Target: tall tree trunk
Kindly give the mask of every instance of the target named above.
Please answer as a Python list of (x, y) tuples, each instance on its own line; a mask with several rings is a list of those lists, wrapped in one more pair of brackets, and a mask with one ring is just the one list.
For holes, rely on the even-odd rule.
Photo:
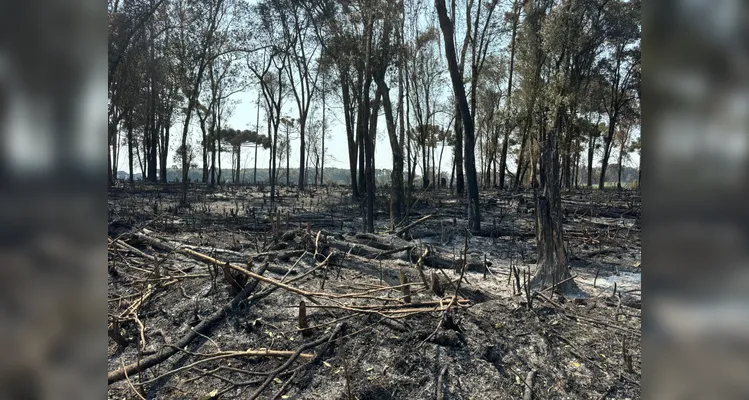
[[(306, 160), (305, 143), (305, 134), (306, 116), (301, 118), (300, 119), (299, 133), (300, 135), (300, 161), (299, 166), (298, 189), (299, 191), (303, 191), (304, 189), (306, 177), (305, 172), (306, 171), (305, 164)], [(287, 156), (290, 157), (290, 154)]]
[(272, 128), (271, 129), (272, 123), (272, 117), (269, 113), (267, 124), (267, 131), (268, 139), (270, 142), (269, 154), (268, 163), (268, 169), (267, 173), (268, 179), (267, 183), (271, 185), (272, 177), (272, 169), (274, 154), (274, 138)]
[(403, 152), (398, 139), (391, 101), (388, 88), (382, 76), (376, 78), (376, 82), (378, 86), (378, 90), (382, 98), (388, 134), (393, 160), (393, 168), (391, 174), (390, 218), (390, 226), (393, 227), (401, 220), (402, 216), (403, 188)]
[(375, 162), (374, 158), (375, 144), (375, 135), (377, 126), (379, 106), (381, 101), (381, 92), (377, 91), (374, 103), (369, 114), (369, 126), (365, 132), (365, 150), (366, 164), (365, 162), (367, 201), (366, 200), (367, 226), (367, 232), (374, 233), (374, 213), (375, 191)]
[(558, 134), (562, 127), (562, 116), (563, 110), (561, 106), (556, 111), (555, 126), (550, 130), (546, 130), (545, 124), (541, 124), (538, 141), (538, 151), (540, 166), (538, 173), (538, 179), (533, 182), (536, 202), (538, 262), (539, 268), (531, 282), (531, 286), (545, 288), (553, 286), (565, 293), (569, 293), (578, 289), (571, 275), (569, 269), (562, 228), (562, 212), (559, 173), (560, 167), (558, 151)]
[(290, 186), (290, 150), (289, 131), (289, 127), (290, 126), (286, 125), (286, 146), (285, 150), (286, 160), (286, 187)]
[(437, 187), (438, 183), (436, 180), (435, 154), (436, 146), (431, 146), (431, 142), (430, 140), (430, 144), (431, 160), (431, 170), (432, 180), (431, 178), (432, 188)]
[(599, 189), (604, 189), (605, 185), (605, 177), (609, 161), (611, 151), (613, 144), (613, 137), (618, 117), (617, 113), (615, 111), (609, 118), (608, 134), (604, 138), (604, 152), (601, 165), (601, 173), (599, 179)]
[[(405, 186), (406, 203), (404, 219), (408, 217), (412, 202), (413, 176), (412, 172), (411, 137), (410, 131), (411, 127), (410, 120), (410, 86), (408, 67), (408, 63), (403, 60), (401, 55), (401, 60), (402, 72), (399, 72), (399, 91), (402, 93), (399, 107), (401, 127), (400, 137), (401, 147), (402, 149), (405, 141), (406, 152), (405, 156), (406, 160), (406, 188)], [(403, 38), (401, 35), (400, 43), (403, 47)]]
[(129, 181), (130, 185), (133, 186), (134, 182), (133, 147), (133, 112), (134, 111), (130, 110), (127, 117), (127, 130), (128, 152)]
[(216, 131), (217, 109), (220, 106), (216, 103), (212, 108), (211, 126), (209, 130), (209, 134), (208, 141), (211, 158), (210, 173), (210, 187), (214, 189), (216, 182)]
[(108, 144), (107, 148), (108, 154), (107, 153), (108, 167), (107, 177), (108, 179), (108, 183), (110, 187), (114, 186), (115, 180), (116, 175), (113, 174), (113, 170), (112, 147), (113, 125), (110, 121), (108, 127)]
[(216, 183), (216, 175), (215, 171), (216, 167), (216, 147), (215, 138), (211, 138), (211, 155), (210, 178), (210, 186), (211, 188), (215, 187)]
[(425, 130), (428, 129), (424, 126), (422, 126), (421, 138), (421, 142), (420, 144), (421, 148), (422, 164), (422, 188), (425, 189), (427, 188), (429, 183), (427, 159), (428, 159), (428, 152), (426, 144), (426, 134)]
[(574, 182), (575, 189), (579, 189), (579, 175), (581, 155), (581, 138), (579, 134), (576, 138), (575, 157), (574, 178)]
[(208, 159), (209, 148), (208, 145), (208, 139), (206, 123), (205, 122), (208, 117), (208, 113), (202, 116), (199, 110), (197, 112), (201, 131), (202, 137), (201, 153), (202, 155), (202, 183), (208, 183), (209, 170)]
[(201, 67), (192, 88), (192, 92), (188, 98), (188, 104), (185, 117), (183, 124), (182, 141), (182, 188), (181, 205), (187, 205), (188, 175), (189, 165), (189, 161), (187, 153), (187, 144), (188, 146), (187, 138), (193, 110), (197, 103), (197, 99), (199, 91), (200, 83), (202, 79), (203, 68)]
[(622, 178), (623, 162), (625, 151), (625, 147), (627, 143), (629, 132), (627, 132), (625, 137), (619, 142), (620, 146), (618, 158), (618, 173), (617, 188), (620, 192), (623, 189), (621, 184)]
[(475, 140), (474, 135), (474, 125), (467, 100), (461, 76), (459, 72), (455, 51), (453, 25), (447, 14), (445, 0), (434, 0), (437, 11), (444, 40), (444, 46), (453, 88), (460, 112), (465, 132), (465, 159), (467, 179), (469, 207), (468, 214), (470, 230), (479, 231), (481, 220), (480, 216), (478, 184), (476, 174), (474, 151)]
[[(357, 136), (358, 154), (358, 173), (359, 193), (366, 193), (365, 170), (365, 148), (364, 135), (362, 130)], [(366, 127), (368, 119), (368, 111), (364, 114), (360, 114), (358, 118), (364, 122), (362, 122)]]
[(220, 119), (217, 124), (217, 136), (216, 141), (218, 165), (217, 172), (217, 182), (220, 186), (222, 183), (222, 160), (221, 162), (222, 147), (221, 132)]
[(140, 167), (142, 177), (145, 178), (146, 174), (146, 167), (144, 164), (144, 158), (141, 157), (140, 152), (140, 148), (137, 146), (133, 146), (135, 147), (137, 160)]
[(240, 178), (241, 162), (241, 143), (239, 143), (236, 147), (236, 172), (235, 183), (240, 184), (241, 182)]
[(463, 123), (459, 108), (456, 102), (456, 109), (455, 111), (456, 115), (454, 124), (455, 138), (454, 148), (456, 175), (456, 193), (459, 197), (463, 197), (465, 193), (464, 183), (465, 184), (464, 178), (463, 155)]
[[(322, 96), (323, 107), (322, 108), (322, 129), (321, 142), (321, 151), (322, 155), (320, 161), (319, 159), (320, 165), (320, 182), (321, 187), (323, 184), (324, 173), (325, 153), (325, 139), (326, 117), (326, 98), (324, 90)], [(317, 170), (316, 173), (317, 176)]]
[(349, 155), (349, 165), (352, 193), (353, 197), (358, 199), (360, 195), (358, 190), (357, 177), (357, 155), (358, 148), (355, 140), (354, 121), (353, 110), (351, 106), (351, 101), (350, 84), (347, 72), (340, 72), (341, 84), (344, 112), (344, 116), (346, 127), (347, 140)]
[(169, 143), (171, 123), (173, 108), (169, 107), (166, 112), (165, 121), (163, 128), (163, 134), (160, 134), (159, 149), (159, 161), (160, 171), (159, 176), (162, 183), (167, 183), (167, 168)]
[(597, 137), (591, 134), (589, 137), (588, 153), (587, 164), (587, 187), (592, 189), (593, 169), (593, 160), (596, 142)]
[(523, 129), (520, 148), (518, 158), (518, 163), (516, 169), (515, 180), (513, 184), (514, 191), (520, 189), (522, 184), (522, 174), (525, 162), (526, 162), (526, 154), (527, 150), (528, 132), (530, 123), (526, 118), (526, 123)]
[(619, 154), (618, 161), (618, 173), (617, 188), (620, 192), (622, 190), (621, 179), (623, 167), (622, 163), (623, 161), (623, 152), (621, 149)]
[(122, 113), (117, 112), (117, 109), (112, 106), (108, 126), (108, 161), (109, 165), (108, 170), (108, 177), (110, 185), (114, 185), (117, 177), (119, 146), (119, 131), (118, 129), (119, 123), (122, 117)]
[[(158, 136), (158, 128), (156, 122), (156, 103), (157, 91), (155, 75), (155, 69), (152, 65), (151, 70), (151, 86), (149, 113), (150, 132), (144, 140), (147, 140), (149, 150), (148, 155), (148, 181), (153, 183), (157, 182), (157, 158)], [(151, 63), (155, 62), (154, 54), (153, 35), (152, 32), (151, 41)]]
[[(563, 184), (566, 189), (571, 189), (572, 185), (572, 177), (573, 173), (572, 169), (572, 147), (574, 132), (574, 127), (572, 123), (566, 123), (565, 126), (566, 135), (565, 136), (565, 148), (563, 152), (564, 156), (564, 160), (562, 169), (563, 173)], [(573, 107), (573, 112), (569, 115), (575, 115), (576, 113)]]
[(446, 134), (443, 138), (437, 166), (438, 166), (437, 177), (435, 183), (436, 186), (441, 189), (444, 189), (442, 182), (441, 167), (442, 160), (445, 147), (445, 140)]
[(255, 143), (254, 159), (253, 176), (253, 184), (257, 184), (257, 166), (258, 152), (258, 148), (259, 144)]

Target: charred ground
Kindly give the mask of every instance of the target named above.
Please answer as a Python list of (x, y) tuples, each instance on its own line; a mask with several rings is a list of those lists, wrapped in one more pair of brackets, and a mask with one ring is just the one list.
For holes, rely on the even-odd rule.
[[(389, 230), (385, 189), (378, 196), (376, 234), (362, 234), (362, 208), (344, 187), (319, 187), (300, 193), (291, 188), (281, 188), (274, 213), (269, 212), (270, 198), (264, 187), (228, 187), (218, 192), (194, 186), (190, 208), (179, 207), (179, 186), (162, 185), (109, 190), (109, 398), (148, 398), (219, 398), (350, 399), (518, 399), (531, 394), (534, 399), (640, 398), (640, 194), (635, 191), (576, 191), (563, 193), (564, 228), (573, 276), (588, 297), (567, 300), (548, 290), (537, 294), (523, 285), (536, 263), (532, 194), (486, 191), (481, 196), (483, 231), (467, 235), (467, 203), (444, 191), (423, 192), (410, 210), (409, 222), (422, 221), (398, 235), (405, 225)], [(411, 292), (404, 294), (401, 271)], [(305, 303), (306, 318), (300, 316), (300, 301)]]

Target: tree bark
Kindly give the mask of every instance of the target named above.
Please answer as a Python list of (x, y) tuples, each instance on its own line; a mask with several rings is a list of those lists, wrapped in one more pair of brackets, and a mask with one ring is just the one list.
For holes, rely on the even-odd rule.
[(599, 179), (599, 189), (604, 189), (605, 185), (605, 177), (609, 161), (611, 150), (613, 146), (613, 137), (618, 116), (615, 111), (609, 118), (609, 124), (607, 134), (604, 138), (604, 152), (601, 164), (601, 169)]
[(463, 197), (465, 192), (465, 185), (463, 159), (463, 127), (462, 118), (459, 109), (459, 107), (456, 103), (456, 115), (454, 125), (455, 136), (454, 151), (455, 157), (456, 181), (455, 185), (456, 189), (456, 193), (459, 197)]
[(381, 102), (381, 92), (377, 91), (376, 97), (371, 107), (371, 111), (368, 113), (370, 118), (369, 125), (365, 132), (365, 174), (367, 197), (366, 205), (367, 207), (367, 232), (374, 233), (374, 213), (375, 191), (375, 162), (374, 158), (375, 140), (375, 134), (377, 125), (379, 106)]
[[(348, 72), (342, 70), (340, 74), (342, 95), (343, 100), (344, 116), (346, 127), (347, 140), (349, 155), (349, 166), (351, 181), (352, 194), (354, 198), (359, 198), (359, 194), (357, 182), (357, 152), (358, 150), (355, 138), (353, 110), (351, 106), (351, 101), (350, 84)], [(338, 67), (342, 69), (344, 67)]]
[(596, 142), (596, 136), (592, 134), (589, 137), (588, 151), (587, 166), (587, 187), (592, 189), (593, 169), (593, 160)]
[(290, 151), (289, 130), (289, 126), (290, 125), (286, 124), (286, 137), (285, 135), (286, 141), (286, 146), (285, 150), (286, 158), (286, 186), (288, 187), (290, 184)]
[(134, 168), (133, 161), (134, 163), (133, 154), (133, 145), (134, 147), (133, 138), (133, 123), (132, 119), (133, 117), (133, 113), (131, 109), (128, 113), (127, 122), (127, 130), (128, 152), (129, 181), (131, 186), (135, 185), (134, 184)]
[(388, 88), (384, 80), (384, 76), (379, 76), (375, 79), (382, 98), (389, 140), (393, 158), (393, 168), (391, 174), (390, 218), (390, 223), (391, 227), (395, 226), (402, 218), (403, 188), (403, 152), (397, 137), (395, 120), (393, 114), (393, 110)]
[[(324, 174), (325, 152), (325, 139), (326, 117), (326, 100), (325, 93), (323, 90), (322, 97), (322, 101), (323, 105), (322, 110), (322, 126), (321, 131), (322, 129), (321, 140), (321, 151), (322, 155), (319, 161), (320, 163), (320, 182), (321, 187), (324, 183)], [(316, 168), (316, 176), (317, 174), (317, 166)]]
[(458, 104), (465, 133), (465, 160), (467, 176), (469, 205), (468, 216), (470, 229), (474, 231), (480, 231), (480, 217), (478, 183), (477, 182), (474, 152), (475, 139), (474, 134), (474, 126), (461, 76), (459, 72), (455, 51), (453, 24), (447, 14), (445, 0), (435, 0), (439, 20), (444, 39), (443, 41), (453, 88)]
[(570, 293), (577, 290), (577, 285), (571, 277), (563, 236), (562, 223), (563, 212), (561, 202), (559, 172), (560, 167), (558, 151), (558, 133), (562, 127), (562, 107), (557, 107), (554, 129), (547, 132), (544, 127), (539, 131), (538, 146), (540, 167), (538, 173), (538, 179), (533, 181), (536, 203), (538, 261), (539, 269), (531, 280), (531, 286), (545, 288), (559, 284), (556, 288), (564, 293)]

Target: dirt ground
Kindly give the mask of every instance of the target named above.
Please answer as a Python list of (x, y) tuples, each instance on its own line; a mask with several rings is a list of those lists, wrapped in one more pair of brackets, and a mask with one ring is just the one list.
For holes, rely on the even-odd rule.
[[(481, 196), (483, 231), (466, 236), (467, 204), (444, 191), (417, 192), (418, 201), (410, 210), (410, 221), (424, 221), (397, 236), (389, 227), (386, 188), (377, 193), (375, 235), (363, 234), (362, 208), (344, 187), (311, 188), (302, 194), (291, 188), (280, 188), (277, 213), (269, 214), (270, 196), (264, 187), (226, 187), (221, 190), (191, 189), (191, 207), (178, 208), (179, 186), (165, 185), (111, 190), (109, 196), (109, 398), (250, 399), (524, 399), (641, 399), (640, 193), (633, 191), (572, 191), (563, 194), (564, 226), (572, 275), (585, 296), (565, 298), (549, 290), (537, 294), (524, 286), (525, 277), (535, 271), (532, 194), (483, 190)], [(174, 352), (147, 369), (137, 366)], [(300, 317), (300, 301), (305, 302), (306, 318)], [(246, 278), (249, 288), (238, 296)], [(401, 272), (409, 282), (402, 285)]]

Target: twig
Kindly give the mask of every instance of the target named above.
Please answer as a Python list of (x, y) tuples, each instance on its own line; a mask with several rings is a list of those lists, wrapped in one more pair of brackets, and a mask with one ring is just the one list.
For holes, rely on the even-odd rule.
[(467, 264), (467, 257), (466, 259), (468, 244), (468, 230), (466, 229), (464, 249), (463, 252), (464, 256), (460, 275), (459, 279), (456, 285), (456, 291), (448, 305), (445, 309), (439, 322), (435, 330), (425, 339), (417, 346), (419, 346), (428, 341), (436, 334), (443, 325), (448, 313), (451, 308), (457, 301), (459, 292), (463, 279)]
[(280, 389), (278, 390), (276, 394), (272, 399), (274, 400), (280, 398), (285, 390), (289, 383), (293, 381), (296, 376), (297, 372), (294, 372), (291, 376), (291, 377), (286, 380), (282, 385)]
[(193, 368), (201, 364), (212, 361), (229, 358), (248, 357), (290, 357), (296, 355), (297, 357), (308, 358), (314, 358), (316, 354), (310, 354), (306, 353), (300, 354), (291, 351), (269, 350), (264, 350), (231, 351), (218, 353), (214, 355), (179, 368), (169, 371), (150, 380), (139, 383), (139, 385), (143, 385), (151, 383), (163, 378), (185, 370)]
[(543, 292), (553, 289), (558, 286), (577, 277), (577, 275), (575, 275), (561, 281), (542, 290), (540, 291)]
[(523, 400), (531, 400), (533, 396), (532, 385), (533, 387), (533, 381), (535, 377), (536, 373), (536, 369), (532, 370), (528, 373), (525, 381), (526, 385), (524, 393)]
[[(200, 323), (187, 333), (171, 347), (164, 349), (160, 352), (117, 370), (108, 372), (108, 385), (124, 379), (127, 374), (132, 374), (141, 372), (166, 360), (193, 341), (201, 333), (205, 334), (216, 323), (224, 318), (230, 309), (235, 307), (249, 295), (257, 287), (258, 279), (249, 284), (227, 304), (222, 307)], [(264, 273), (265, 267), (261, 266), (259, 273)]]
[(447, 365), (443, 367), (439, 374), (437, 381), (437, 400), (444, 400), (443, 379), (448, 369)]
[(278, 374), (288, 368), (304, 351), (322, 344), (333, 340), (336, 336), (340, 334), (344, 326), (344, 323), (339, 323), (330, 335), (319, 339), (309, 343), (304, 344), (297, 349), (297, 350), (287, 361), (277, 368), (270, 372), (268, 376), (258, 389), (249, 396), (248, 400), (255, 400), (268, 386)]
[[(129, 386), (138, 397), (143, 400), (146, 400), (135, 388), (129, 378), (129, 377), (125, 371), (125, 378), (127, 381)], [(124, 363), (124, 362), (121, 358), (121, 365), (123, 366), (123, 370), (125, 370)]]
[(400, 236), (405, 232), (414, 227), (426, 221), (434, 216), (434, 214), (430, 214), (428, 215), (423, 217), (409, 224), (403, 228), (402, 228), (396, 232), (396, 236)]
[(429, 283), (426, 278), (423, 271), (423, 263), (424, 259), (428, 256), (429, 252), (429, 248), (430, 247), (426, 246), (423, 253), (418, 260), (416, 264), (416, 267), (418, 271), (424, 285), (427, 290), (431, 288), (430, 287)]

